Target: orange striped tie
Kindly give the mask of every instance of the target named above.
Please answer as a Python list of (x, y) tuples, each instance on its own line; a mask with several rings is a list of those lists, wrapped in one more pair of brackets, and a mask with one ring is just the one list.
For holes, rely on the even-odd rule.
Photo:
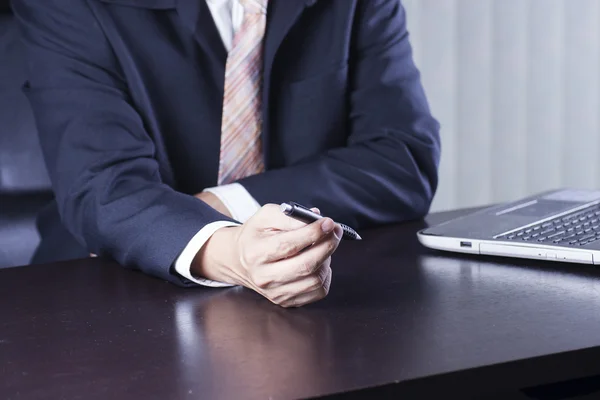
[(268, 0), (239, 0), (244, 9), (244, 22), (234, 37), (232, 47), (228, 55), (226, 66), (222, 122), (220, 157), (218, 184), (227, 184), (241, 178), (262, 172), (264, 168), (261, 137), (262, 125), (261, 103), (263, 58), (263, 39), (266, 27), (266, 14)]

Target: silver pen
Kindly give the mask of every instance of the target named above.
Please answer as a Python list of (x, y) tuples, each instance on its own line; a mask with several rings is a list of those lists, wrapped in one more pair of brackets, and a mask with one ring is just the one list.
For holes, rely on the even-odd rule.
[[(309, 224), (325, 217), (312, 211), (308, 208), (297, 203), (293, 202), (288, 202), (286, 203), (282, 203), (280, 206), (281, 211), (288, 216), (295, 219)], [(362, 240), (361, 236), (352, 228), (344, 224), (339, 223), (343, 230), (343, 239), (354, 240)]]

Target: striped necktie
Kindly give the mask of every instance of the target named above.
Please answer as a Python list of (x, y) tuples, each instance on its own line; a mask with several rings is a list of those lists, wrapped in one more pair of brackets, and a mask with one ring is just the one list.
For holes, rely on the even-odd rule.
[(219, 185), (230, 183), (241, 178), (259, 173), (264, 170), (261, 135), (262, 131), (261, 96), (262, 91), (263, 49), (263, 39), (266, 27), (267, 0), (239, 0), (244, 8), (244, 17), (243, 24), (233, 38), (233, 44), (228, 56), (226, 66), (221, 132), (221, 143), (218, 181)]

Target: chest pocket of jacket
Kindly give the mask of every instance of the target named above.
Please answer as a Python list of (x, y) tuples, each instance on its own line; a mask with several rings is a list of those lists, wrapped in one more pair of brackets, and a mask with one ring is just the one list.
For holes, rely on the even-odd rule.
[(348, 64), (344, 64), (321, 74), (307, 78), (286, 83), (281, 88), (279, 100), (277, 107), (279, 111), (274, 133), (280, 146), (279, 151), (283, 157), (282, 164), (287, 165), (293, 164), (303, 159), (323, 152), (328, 149), (345, 145), (348, 133), (346, 128), (347, 124), (348, 82)]

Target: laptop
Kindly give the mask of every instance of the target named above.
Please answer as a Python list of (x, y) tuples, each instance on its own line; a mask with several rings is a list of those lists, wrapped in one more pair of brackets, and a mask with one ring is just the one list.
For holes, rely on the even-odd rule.
[(600, 264), (600, 190), (561, 189), (542, 193), (513, 202), (492, 206), (422, 230), (417, 233), (419, 241), (428, 248), (453, 252), (557, 261), (587, 264)]

